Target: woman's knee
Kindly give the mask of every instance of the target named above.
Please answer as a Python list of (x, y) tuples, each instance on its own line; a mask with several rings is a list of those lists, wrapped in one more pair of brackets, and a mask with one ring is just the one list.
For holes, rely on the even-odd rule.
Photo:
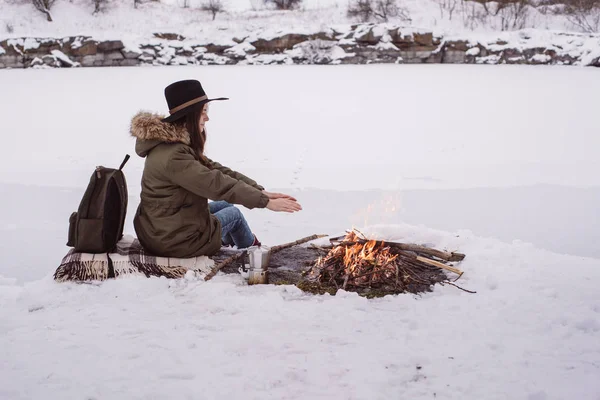
[(225, 201), (214, 201), (209, 203), (209, 209), (211, 213), (215, 214), (218, 212), (222, 211), (231, 207), (234, 205)]
[(223, 226), (234, 229), (241, 225), (245, 220), (243, 215), (240, 210), (236, 207), (227, 207), (229, 208), (220, 211), (215, 215), (220, 219)]
[(227, 212), (230, 213), (232, 218), (238, 221), (245, 221), (245, 218), (243, 214), (240, 209), (236, 207), (233, 207), (229, 209), (228, 208)]

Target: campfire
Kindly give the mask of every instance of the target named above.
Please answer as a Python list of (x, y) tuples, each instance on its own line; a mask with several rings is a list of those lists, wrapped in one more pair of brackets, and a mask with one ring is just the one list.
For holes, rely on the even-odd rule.
[(408, 292), (417, 293), (431, 290), (431, 286), (437, 283), (442, 284), (453, 284), (446, 272), (451, 272), (455, 281), (464, 273), (448, 263), (462, 261), (466, 255), (458, 253), (451, 253), (413, 244), (398, 243), (375, 240), (369, 240), (357, 231), (353, 230), (343, 237), (330, 239), (331, 248), (326, 255), (319, 257), (313, 266), (305, 274), (306, 281), (317, 285), (322, 288), (340, 289), (362, 293), (372, 291), (382, 291), (388, 293), (397, 293)]
[[(294, 284), (303, 291), (318, 294), (329, 293), (333, 295), (340, 289), (356, 292), (367, 297), (375, 297), (406, 292), (417, 293), (430, 291), (434, 284), (444, 285), (449, 284), (467, 292), (474, 293), (459, 287), (454, 282), (462, 276), (463, 272), (451, 264), (464, 260), (465, 254), (443, 251), (416, 244), (388, 242), (368, 239), (357, 230), (352, 230), (347, 235), (329, 239), (329, 245), (323, 246), (314, 244), (304, 247), (299, 245), (328, 236), (326, 235), (313, 235), (288, 243), (271, 247), (271, 254), (268, 275), (270, 284)], [(240, 269), (235, 265), (244, 259), (244, 251), (231, 256), (218, 259), (211, 272), (206, 275), (205, 280), (210, 280), (221, 270), (227, 273), (237, 273)]]

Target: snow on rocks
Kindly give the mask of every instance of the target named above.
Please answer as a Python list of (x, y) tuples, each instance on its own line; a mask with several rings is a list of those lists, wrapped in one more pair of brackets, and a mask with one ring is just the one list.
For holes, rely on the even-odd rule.
[(70, 67), (76, 67), (80, 66), (80, 63), (76, 62), (73, 61), (62, 52), (58, 50), (51, 50), (51, 55), (55, 57), (60, 63)]
[[(316, 31), (300, 30), (289, 32), (281, 29), (273, 30), (259, 30), (241, 38), (233, 33), (230, 39), (220, 36), (208, 43), (196, 41), (177, 34), (156, 34), (150, 39), (104, 40), (100, 41), (81, 36), (58, 39), (16, 38), (0, 42), (0, 67), (22, 68), (36, 65), (32, 60), (42, 59), (56, 50), (62, 52), (67, 59), (84, 66), (164, 65), (255, 64), (349, 64), (390, 63), (466, 63), (489, 64), (550, 64), (592, 66), (600, 66), (600, 35), (559, 32), (530, 29), (520, 31), (488, 33), (474, 33), (455, 35), (412, 27), (396, 26), (389, 24), (359, 24), (345, 27), (337, 26)], [(64, 61), (55, 66), (72, 66)]]

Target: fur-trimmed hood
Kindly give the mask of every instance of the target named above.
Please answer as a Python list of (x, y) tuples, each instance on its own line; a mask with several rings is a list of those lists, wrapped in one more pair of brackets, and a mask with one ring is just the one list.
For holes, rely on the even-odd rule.
[(153, 113), (141, 111), (136, 114), (132, 119), (130, 129), (130, 134), (137, 139), (136, 144), (136, 152), (140, 157), (145, 157), (151, 149), (162, 143), (179, 143), (190, 144), (190, 136), (186, 128), (182, 126), (169, 123), (161, 122), (164, 116)]

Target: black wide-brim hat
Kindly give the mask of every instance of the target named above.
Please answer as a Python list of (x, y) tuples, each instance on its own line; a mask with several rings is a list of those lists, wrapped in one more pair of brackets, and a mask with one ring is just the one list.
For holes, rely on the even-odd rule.
[(174, 122), (185, 116), (196, 107), (193, 106), (205, 104), (212, 101), (223, 100), (228, 100), (228, 98), (215, 98), (209, 99), (204, 90), (200, 82), (196, 80), (184, 80), (175, 82), (166, 87), (164, 91), (170, 114), (171, 115), (161, 120), (164, 122)]

